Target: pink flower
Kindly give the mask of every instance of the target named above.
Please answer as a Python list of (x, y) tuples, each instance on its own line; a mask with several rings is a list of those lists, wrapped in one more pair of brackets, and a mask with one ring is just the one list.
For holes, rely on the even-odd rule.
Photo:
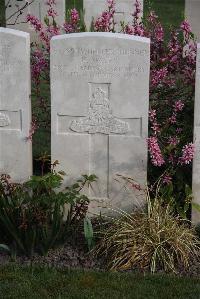
[(153, 122), (152, 126), (151, 127), (151, 128), (154, 132), (154, 133), (156, 136), (159, 132), (160, 134), (160, 127), (158, 123), (157, 122), (158, 121)]
[(151, 124), (151, 129), (153, 130), (155, 135), (160, 132), (160, 126), (157, 121), (156, 114), (156, 110), (154, 109), (155, 110), (150, 110), (149, 113), (149, 118), (152, 125)]
[(176, 131), (177, 135), (178, 134), (182, 133), (183, 129), (181, 128), (177, 128)]
[(180, 28), (185, 32), (185, 34), (189, 35), (187, 34), (191, 33), (191, 28), (190, 23), (186, 20), (184, 20), (181, 24)]
[(185, 145), (182, 150), (182, 155), (179, 159), (179, 163), (183, 164), (187, 164), (186, 165), (191, 163), (194, 157), (195, 147), (193, 143), (189, 143)]
[(71, 24), (67, 23), (63, 24), (63, 29), (64, 29), (66, 33), (71, 33), (75, 32), (74, 28)]
[(108, 8), (112, 8), (111, 9), (115, 7), (116, 3), (115, 0), (107, 0)]
[(155, 13), (154, 11), (151, 11), (148, 17), (149, 22), (153, 24), (154, 23), (155, 23), (158, 18), (158, 17)]
[(163, 157), (159, 146), (158, 143), (157, 137), (153, 136), (152, 136), (147, 139), (148, 143), (148, 147), (152, 163), (155, 166), (162, 166), (165, 162)]
[(176, 136), (171, 137), (173, 136), (169, 137), (168, 141), (169, 145), (174, 146), (178, 145), (180, 141)]
[(31, 124), (31, 126), (29, 132), (29, 136), (26, 137), (27, 141), (32, 141), (33, 136), (35, 132), (38, 128), (38, 124), (37, 124), (36, 120), (33, 120)]
[(30, 23), (34, 28), (36, 32), (40, 32), (42, 30), (43, 26), (39, 19), (36, 17), (32, 15), (28, 14), (27, 15), (26, 19), (28, 23), (29, 21)]
[(144, 36), (145, 31), (144, 30), (143, 25), (139, 24), (133, 25), (127, 24), (124, 29), (124, 33), (131, 35)]
[(175, 102), (174, 107), (174, 111), (177, 112), (181, 112), (183, 109), (185, 104), (180, 100), (179, 100)]
[(172, 181), (172, 177), (168, 174), (165, 174), (162, 179), (163, 184), (169, 185)]
[(114, 15), (113, 12), (110, 12), (107, 11), (103, 12), (101, 16), (97, 19), (94, 25), (96, 31), (102, 31), (107, 32), (112, 31), (113, 28), (112, 27), (114, 19), (113, 18)]
[(163, 67), (157, 70), (152, 70), (151, 75), (151, 82), (152, 86), (156, 87), (157, 86), (163, 85), (165, 83), (164, 79), (165, 80), (168, 74), (168, 72), (167, 67)]
[(58, 15), (56, 11), (51, 7), (52, 8), (49, 8), (47, 12), (48, 16), (49, 16), (54, 18)]
[(173, 154), (171, 153), (170, 153), (168, 158), (168, 162), (173, 165), (173, 166), (177, 164), (177, 160)]
[(94, 23), (95, 32), (96, 31), (101, 32), (112, 32), (114, 31), (115, 21), (114, 23), (115, 5), (115, 1), (111, 0), (107, 0), (108, 8), (108, 9), (103, 12), (102, 12), (101, 16), (97, 18), (97, 19)]
[(71, 21), (73, 24), (78, 22), (80, 19), (78, 11), (74, 8), (74, 9), (71, 10)]
[(80, 19), (80, 17), (78, 11), (74, 8), (75, 9), (71, 9), (70, 14), (69, 20), (65, 23), (63, 25), (63, 29), (64, 29), (66, 33), (74, 33), (79, 31), (80, 29), (79, 23)]
[(46, 5), (51, 6), (56, 5), (56, 0), (47, 0), (46, 3)]
[(171, 117), (169, 118), (169, 122), (172, 124), (176, 124), (177, 120), (176, 115), (176, 113), (173, 113)]
[(155, 37), (158, 42), (163, 42), (164, 38), (164, 31), (162, 26), (160, 25), (162, 24), (158, 24), (155, 29)]
[(33, 81), (36, 85), (39, 84), (39, 79), (41, 74), (46, 71), (48, 70), (48, 62), (44, 54), (41, 49), (37, 49), (32, 52), (31, 68), (31, 72)]
[(155, 109), (151, 109), (149, 112), (149, 117), (151, 122), (153, 122), (156, 118), (156, 110)]
[(125, 26), (124, 33), (131, 35), (134, 35), (135, 31), (135, 29), (133, 25), (128, 24)]
[(131, 186), (132, 188), (138, 191), (141, 191), (142, 189), (140, 185), (141, 184), (136, 183), (132, 183)]

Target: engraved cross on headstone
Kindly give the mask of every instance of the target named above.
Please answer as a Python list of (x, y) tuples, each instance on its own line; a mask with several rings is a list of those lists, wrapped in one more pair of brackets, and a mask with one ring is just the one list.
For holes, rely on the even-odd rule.
[(93, 187), (93, 190), (90, 190), (90, 197), (104, 200), (109, 198), (110, 172), (109, 174), (110, 160), (109, 144), (111, 136), (126, 135), (130, 136), (135, 134), (132, 131), (135, 124), (131, 125), (131, 123), (139, 123), (137, 130), (139, 135), (141, 135), (141, 118), (135, 119), (118, 118), (114, 116), (111, 108), (110, 97), (110, 83), (89, 83), (89, 102), (87, 116), (77, 116), (58, 114), (58, 134), (75, 134), (77, 133), (89, 136), (89, 174), (95, 173), (98, 178), (98, 184)]
[(20, 131), (22, 128), (22, 114), (21, 110), (4, 110), (0, 110), (0, 130), (13, 130)]
[[(0, 110), (0, 131), (5, 130), (11, 130), (20, 131), (22, 128), (22, 116), (21, 111), (14, 111), (4, 110)], [(0, 152), (0, 171), (3, 171), (4, 167), (2, 152), (2, 147), (1, 145)]]

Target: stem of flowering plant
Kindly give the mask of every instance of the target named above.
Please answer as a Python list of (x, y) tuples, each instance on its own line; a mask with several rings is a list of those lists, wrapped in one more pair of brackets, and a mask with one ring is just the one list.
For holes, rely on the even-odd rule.
[[(112, 32), (115, 32), (115, 26), (114, 15), (113, 13), (112, 22)], [(109, 12), (111, 12), (111, 7), (109, 7)]]
[(44, 163), (45, 165), (44, 160), (42, 160), (41, 167), (41, 176), (44, 176)]
[[(35, 0), (32, 0), (30, 3), (26, 2), (23, 7), (22, 7), (9, 16), (6, 20), (6, 23), (8, 23), (8, 19), (9, 20), (14, 16), (16, 15), (16, 18), (14, 23), (12, 24), (8, 24), (11, 25), (15, 25), (17, 21), (17, 20), (21, 14), (21, 13), (24, 9), (32, 4)], [(6, 7), (7, 9), (8, 4)]]
[(6, 27), (6, 19), (5, 12), (6, 8), (5, 5), (5, 1), (0, 1), (0, 26), (2, 27)]

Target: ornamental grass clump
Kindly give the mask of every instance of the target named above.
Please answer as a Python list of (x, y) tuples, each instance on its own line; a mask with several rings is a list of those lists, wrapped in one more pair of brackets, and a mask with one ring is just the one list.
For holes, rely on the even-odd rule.
[(163, 270), (166, 272), (173, 272), (177, 273), (179, 269), (187, 269), (190, 265), (191, 260), (196, 258), (200, 245), (200, 241), (195, 235), (194, 231), (190, 227), (188, 222), (173, 215), (172, 208), (170, 204), (165, 205), (160, 198), (156, 198), (152, 201), (147, 195), (147, 205), (146, 210), (135, 211), (130, 214), (120, 212), (120, 218), (114, 220), (111, 226), (103, 233), (103, 237), (95, 252), (104, 257), (108, 268), (112, 270), (122, 270), (139, 269), (143, 271), (150, 271), (154, 273), (157, 271)]

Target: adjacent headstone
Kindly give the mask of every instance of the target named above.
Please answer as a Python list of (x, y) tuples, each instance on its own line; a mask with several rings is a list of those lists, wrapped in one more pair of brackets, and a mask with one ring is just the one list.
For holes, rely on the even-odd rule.
[(89, 194), (92, 199), (90, 211), (96, 212), (103, 207), (122, 208), (129, 211), (135, 204), (141, 203), (141, 199), (136, 198), (136, 193), (132, 190), (125, 189), (116, 179), (116, 174), (126, 175), (131, 177), (144, 187), (146, 182), (147, 166), (147, 144), (146, 139), (148, 135), (149, 78), (150, 58), (150, 39), (128, 35), (108, 33), (80, 33), (54, 37), (51, 42), (51, 70), (52, 114), (52, 161), (59, 160), (60, 164), (57, 170), (64, 170), (69, 176), (68, 182), (72, 182), (83, 174), (97, 174), (98, 182), (94, 184)]
[(30, 41), (29, 34), (27, 33), (5, 28), (0, 28), (0, 174), (9, 174), (14, 181), (19, 182), (27, 180), (32, 173), (32, 157), (31, 142), (26, 140), (29, 134), (31, 119), (30, 81)]
[[(107, 9), (108, 9), (108, 5), (106, 0), (83, 0), (83, 5), (85, 16), (84, 20), (87, 28), (89, 30), (91, 26), (93, 20), (95, 20), (99, 17), (100, 17), (101, 13)], [(135, 10), (135, 4), (136, 0), (116, 0), (116, 10), (115, 15), (116, 29), (118, 30), (120, 27), (120, 23), (121, 21), (126, 23), (131, 22), (132, 22), (133, 18), (132, 14)], [(143, 0), (140, 1), (141, 5), (141, 9), (143, 10)], [(141, 16), (142, 18), (142, 14), (141, 12)]]
[[(36, 37), (35, 31), (33, 29), (30, 24), (27, 24), (26, 19), (27, 14), (30, 14), (35, 16), (43, 23), (44, 23), (44, 19), (47, 15), (47, 11), (49, 6), (47, 6), (46, 1), (42, 0), (33, 0), (29, 1), (30, 5), (28, 5), (28, 1), (24, 0), (11, 0), (7, 6), (6, 13), (7, 27), (14, 29), (16, 29), (27, 32), (31, 34), (31, 40), (34, 40)], [(65, 21), (65, 0), (56, 0), (56, 4), (55, 9), (58, 15), (55, 18), (56, 21), (58, 25), (62, 25)], [(17, 10), (19, 12), (16, 14)], [(7, 4), (8, 0), (6, 0)]]
[[(193, 194), (194, 200), (193, 198), (194, 203), (200, 205), (200, 44), (198, 44), (197, 49), (197, 57), (196, 78), (196, 84), (195, 99), (194, 120), (194, 138), (195, 150), (195, 154), (193, 162)], [(194, 206), (192, 213), (192, 219), (194, 223), (196, 223), (200, 222), (200, 213)]]
[(190, 22), (192, 29), (193, 32), (197, 38), (198, 42), (200, 42), (200, 0), (185, 0), (185, 15), (188, 21)]

